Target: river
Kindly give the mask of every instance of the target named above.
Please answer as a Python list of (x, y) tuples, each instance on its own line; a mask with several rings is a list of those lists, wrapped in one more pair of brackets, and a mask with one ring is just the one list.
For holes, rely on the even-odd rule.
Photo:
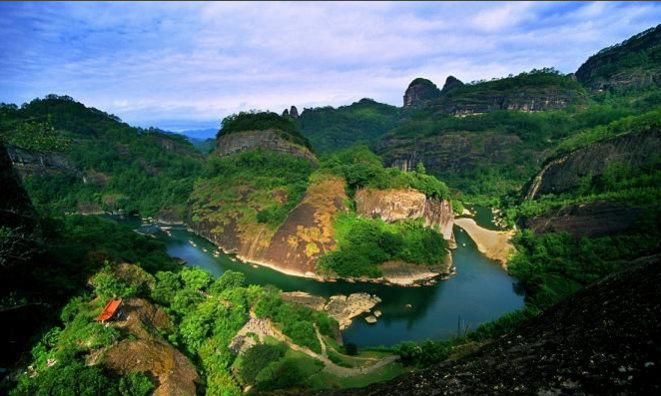
[[(361, 318), (356, 318), (351, 326), (343, 332), (344, 341), (354, 343), (360, 347), (390, 345), (405, 341), (441, 340), (450, 338), (468, 329), (473, 330), (480, 324), (522, 307), (524, 303), (524, 296), (516, 292), (514, 280), (497, 263), (486, 258), (478, 251), (473, 241), (459, 228), (455, 226), (455, 236), (458, 248), (452, 252), (457, 274), (432, 286), (409, 288), (368, 283), (350, 283), (343, 281), (324, 283), (310, 279), (288, 276), (265, 267), (257, 267), (237, 261), (222, 253), (216, 258), (212, 253), (219, 250), (211, 243), (180, 226), (171, 228), (170, 236), (163, 232), (157, 232), (154, 236), (166, 243), (168, 253), (172, 256), (185, 259), (188, 265), (200, 266), (217, 277), (228, 269), (245, 273), (247, 283), (261, 285), (271, 284), (284, 291), (303, 291), (326, 297), (337, 294), (348, 294), (358, 292), (365, 292), (379, 296), (383, 301), (374, 308), (382, 311), (382, 315), (376, 324), (368, 324)], [(478, 208), (477, 223), (492, 229), (491, 214), (487, 209)], [(121, 221), (136, 229), (141, 224), (138, 218), (128, 218)]]

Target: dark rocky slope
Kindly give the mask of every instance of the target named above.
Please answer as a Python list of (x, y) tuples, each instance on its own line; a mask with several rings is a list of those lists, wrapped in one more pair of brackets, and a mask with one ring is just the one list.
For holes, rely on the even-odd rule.
[(621, 203), (605, 201), (597, 201), (571, 205), (524, 221), (523, 227), (531, 230), (538, 235), (550, 232), (566, 232), (577, 238), (583, 237), (596, 238), (623, 233), (635, 229), (645, 214), (645, 210), (641, 208), (631, 207)]
[(580, 185), (582, 178), (590, 176), (594, 179), (602, 175), (608, 166), (615, 163), (635, 167), (651, 163), (653, 158), (661, 152), (661, 130), (655, 128), (650, 130), (618, 136), (595, 143), (550, 160), (524, 190), (526, 199), (533, 199), (540, 195), (549, 194), (559, 194), (576, 188)]
[(619, 92), (631, 89), (638, 89), (661, 85), (661, 25), (636, 35), (621, 43), (604, 49), (591, 57), (577, 70), (576, 77), (584, 86), (596, 90), (607, 90)]
[(512, 333), (485, 346), (473, 355), (428, 369), (403, 376), (388, 382), (359, 389), (318, 392), (309, 395), (328, 395), (347, 396), (370, 395), (571, 395), (658, 395), (661, 390), (661, 329), (658, 324), (661, 319), (661, 290), (657, 287), (661, 280), (661, 255), (636, 260), (628, 269), (610, 276), (557, 305)]

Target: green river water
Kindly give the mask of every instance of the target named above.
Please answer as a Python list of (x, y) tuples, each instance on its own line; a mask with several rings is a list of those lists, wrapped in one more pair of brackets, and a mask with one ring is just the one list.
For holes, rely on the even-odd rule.
[[(382, 311), (382, 315), (376, 324), (368, 324), (361, 318), (356, 318), (351, 326), (343, 332), (344, 341), (354, 343), (360, 347), (390, 345), (409, 340), (415, 341), (448, 339), (467, 329), (474, 329), (480, 324), (522, 307), (524, 303), (524, 296), (516, 291), (515, 282), (497, 263), (484, 257), (477, 249), (473, 241), (459, 228), (455, 226), (455, 236), (458, 247), (453, 252), (453, 262), (457, 269), (457, 274), (432, 286), (414, 288), (391, 286), (381, 284), (337, 282), (324, 283), (309, 279), (289, 276), (264, 267), (258, 267), (232, 260), (230, 256), (220, 253), (219, 257), (214, 257), (212, 253), (218, 250), (212, 243), (188, 231), (183, 227), (173, 227), (170, 236), (163, 232), (156, 232), (156, 237), (166, 243), (169, 255), (187, 260), (187, 265), (200, 266), (217, 277), (228, 269), (245, 273), (247, 283), (262, 285), (271, 284), (284, 291), (303, 291), (326, 297), (337, 294), (348, 294), (358, 292), (365, 292), (378, 295), (383, 301), (374, 308)], [(496, 228), (491, 221), (491, 212), (486, 208), (477, 208), (476, 221), (485, 228)], [(129, 218), (121, 221), (135, 228), (141, 224), (138, 218)]]

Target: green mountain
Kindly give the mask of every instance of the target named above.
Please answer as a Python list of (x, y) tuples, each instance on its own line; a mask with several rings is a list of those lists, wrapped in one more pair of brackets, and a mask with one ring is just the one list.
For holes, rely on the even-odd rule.
[(624, 92), (631, 90), (638, 90), (657, 87), (661, 84), (661, 24), (638, 34), (618, 44), (605, 48), (589, 58), (576, 72), (576, 76), (579, 82), (590, 89), (598, 91)]
[[(68, 97), (50, 95), (44, 99), (37, 99), (19, 108), (12, 105), (3, 105), (0, 109), (2, 116), (2, 130), (10, 137), (26, 125), (35, 123), (57, 132), (57, 141), (62, 143), (60, 147), (42, 149), (27, 147), (19, 142), (9, 150), (12, 158), (23, 178), (24, 184), (37, 206), (46, 205), (68, 212), (95, 213), (112, 212), (139, 213), (146, 217), (159, 214), (163, 221), (181, 221), (188, 196), (192, 190), (193, 180), (202, 170), (203, 156), (198, 153), (185, 137), (161, 132), (155, 129), (142, 129), (131, 127), (116, 117), (93, 108), (88, 108)], [(38, 136), (36, 131), (26, 135), (30, 139)]]
[(363, 99), (350, 105), (337, 108), (330, 107), (310, 108), (305, 109), (297, 120), (305, 135), (310, 141), (315, 150), (321, 153), (326, 153), (358, 144), (370, 144), (395, 126), (399, 122), (401, 115), (400, 109), (386, 104), (379, 103), (370, 99)]

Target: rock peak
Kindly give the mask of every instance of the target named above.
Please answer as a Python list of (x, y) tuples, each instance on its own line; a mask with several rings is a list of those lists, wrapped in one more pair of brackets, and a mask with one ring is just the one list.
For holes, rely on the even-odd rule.
[(451, 75), (447, 77), (447, 78), (441, 92), (445, 93), (446, 92), (457, 87), (463, 86), (464, 84), (463, 82)]
[(295, 107), (297, 106), (291, 106), (291, 108), (289, 109), (285, 109), (282, 114), (283, 117), (290, 117), (294, 119), (298, 119), (299, 117), (299, 113), (297, 108)]
[(428, 79), (420, 78), (416, 78), (411, 82), (406, 91), (403, 100), (403, 107), (409, 107), (422, 106), (428, 102), (439, 97), (441, 92), (435, 84)]

